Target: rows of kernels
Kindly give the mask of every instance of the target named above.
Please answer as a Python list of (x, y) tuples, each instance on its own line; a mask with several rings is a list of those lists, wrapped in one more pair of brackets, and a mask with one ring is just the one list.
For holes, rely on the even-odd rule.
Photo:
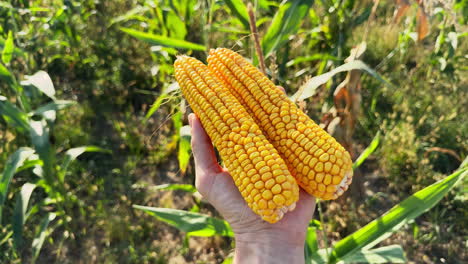
[(264, 75), (239, 55), (232, 51), (225, 49), (211, 50), (208, 59), (208, 66), (215, 72), (218, 77), (223, 79), (226, 85), (240, 95), (239, 99), (245, 107), (256, 110), (250, 112), (270, 141), (287, 161), (290, 170), (295, 176), (301, 186), (311, 194), (322, 199), (335, 199), (345, 191), (351, 182), (352, 177), (351, 160), (348, 152), (333, 138), (317, 125), (292, 102)]
[(276, 150), (269, 142), (251, 117), (233, 96), (215, 79), (205, 65), (192, 58), (186, 57), (181, 57), (174, 64), (176, 78), (186, 99), (200, 119), (208, 134), (217, 148), (236, 185), (249, 206), (254, 212), (258, 214), (265, 220), (272, 223), (281, 219), (284, 211), (294, 206), (299, 194), (299, 189), (294, 179), (289, 172), (285, 163)]
[[(295, 181), (288, 171), (284, 162), (266, 138), (255, 133), (249, 133), (248, 136), (234, 143), (234, 154), (228, 157), (231, 162), (226, 164), (229, 171), (239, 171), (239, 177), (233, 176), (241, 194), (246, 198), (247, 203), (252, 203), (251, 209), (263, 216), (264, 220), (276, 222), (280, 218), (278, 208), (285, 205), (290, 205), (295, 202), (298, 191), (297, 185), (291, 184)], [(289, 182), (282, 187), (282, 182)]]

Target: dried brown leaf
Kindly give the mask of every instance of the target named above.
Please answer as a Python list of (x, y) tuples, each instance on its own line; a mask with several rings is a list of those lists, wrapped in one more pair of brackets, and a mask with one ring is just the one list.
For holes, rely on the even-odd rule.
[(400, 22), (402, 17), (406, 14), (410, 7), (410, 4), (408, 0), (396, 0), (397, 5), (397, 9), (396, 9), (394, 14), (393, 21), (394, 23), (398, 23)]
[(340, 112), (344, 110), (348, 105), (349, 107), (350, 99), (350, 98), (347, 87), (349, 79), (347, 78), (335, 89), (333, 101), (334, 99), (334, 104), (338, 112)]
[(350, 55), (345, 59), (345, 62), (350, 62), (357, 59), (361, 59), (363, 55), (367, 48), (367, 43), (365, 42), (361, 42), (350, 51)]
[[(341, 134), (343, 133), (338, 133), (341, 129), (340, 125), (341, 121), (341, 118), (339, 117), (334, 117), (327, 120), (326, 131), (331, 134), (336, 138), (337, 138), (337, 134)], [(331, 117), (331, 115), (328, 116)]]
[[(352, 148), (352, 138), (354, 131), (356, 122), (361, 110), (361, 71), (357, 70), (350, 70), (347, 74), (346, 78), (339, 84), (334, 93), (334, 107), (329, 112), (326, 120), (321, 120), (324, 122), (328, 132), (332, 134), (353, 156), (354, 152)], [(346, 60), (348, 62), (362, 58), (366, 48), (366, 43), (362, 42), (351, 50), (350, 55)], [(331, 111), (333, 109), (333, 114)]]
[(429, 24), (428, 17), (424, 10), (422, 2), (421, 1), (417, 14), (417, 25), (418, 41), (420, 41), (424, 39), (429, 33)]

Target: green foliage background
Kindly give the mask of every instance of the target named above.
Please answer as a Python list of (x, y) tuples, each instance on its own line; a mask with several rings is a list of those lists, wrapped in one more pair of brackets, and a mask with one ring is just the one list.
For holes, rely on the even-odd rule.
[[(180, 209), (219, 217), (214, 208), (189, 193), (194, 190), (189, 186), (161, 188), (161, 184), (193, 184), (194, 175), (185, 125), (188, 108), (183, 101), (175, 83), (172, 64), (177, 54), (187, 54), (205, 61), (208, 48), (230, 47), (256, 62), (245, 6), (241, 1), (145, 0), (135, 1), (57, 0), (39, 1), (14, 0), (0, 2), (0, 116), (0, 181), (15, 161), (21, 161), (9, 184), (0, 218), (0, 263), (27, 263), (35, 260), (39, 263), (206, 263), (221, 262), (228, 256), (233, 244), (232, 238), (214, 237), (189, 237), (131, 205), (140, 205)], [(368, 146), (376, 134), (380, 132), (380, 144), (359, 168), (349, 195), (336, 201), (322, 203), (313, 226), (320, 248), (324, 248), (359, 229), (410, 195), (454, 172), (466, 156), (468, 148), (467, 16), (467, 1), (424, 1), (429, 24), (429, 35), (418, 42), (418, 4), (411, 1), (407, 12), (396, 22), (394, 16), (398, 1), (380, 1), (372, 17), (373, 1), (334, 0), (326, 1), (253, 1), (269, 74), (293, 96), (307, 78), (328, 72), (345, 63), (351, 49), (363, 41), (366, 34), (367, 50), (361, 60), (392, 85), (386, 85), (371, 75), (362, 75), (362, 108), (353, 137), (353, 142), (358, 153)], [(431, 210), (422, 216), (403, 225), (395, 235), (381, 242), (380, 247), (399, 243), (405, 250), (407, 259), (417, 263), (462, 263), (467, 261), (466, 244), (468, 215), (465, 183), (457, 186)], [(333, 105), (333, 91), (345, 79), (346, 72), (337, 74), (324, 85), (320, 86), (316, 95), (306, 100), (308, 114), (318, 123)], [(23, 82), (38, 72), (42, 80), (38, 84)], [(50, 86), (43, 74), (50, 76), (54, 93), (50, 93)], [(39, 128), (48, 133), (30, 135)]]

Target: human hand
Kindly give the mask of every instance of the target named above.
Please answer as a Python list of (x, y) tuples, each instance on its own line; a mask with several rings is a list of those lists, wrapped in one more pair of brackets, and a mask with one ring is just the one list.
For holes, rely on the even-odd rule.
[(308, 223), (312, 218), (315, 207), (315, 198), (311, 196), (301, 189), (299, 199), (294, 210), (285, 214), (283, 219), (273, 224), (268, 223), (264, 221), (248, 207), (240, 193), (227, 169), (220, 166), (216, 158), (212, 143), (195, 114), (190, 114), (188, 118), (191, 127), (192, 137), (192, 149), (195, 161), (195, 171), (196, 175), (195, 184), (201, 195), (216, 208), (231, 226), (235, 235), (236, 243), (236, 253), (235, 261), (250, 263), (260, 262), (267, 263), (284, 263), (288, 261), (294, 263), (300, 263), (304, 261), (303, 249)]

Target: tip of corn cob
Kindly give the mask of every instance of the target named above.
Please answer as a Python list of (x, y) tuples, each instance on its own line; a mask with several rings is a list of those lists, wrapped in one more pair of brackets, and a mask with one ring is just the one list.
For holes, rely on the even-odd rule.
[(335, 199), (341, 196), (348, 188), (352, 182), (353, 172), (352, 168), (345, 173), (343, 178), (340, 183), (336, 186), (336, 190), (333, 194), (333, 196), (329, 199)]

